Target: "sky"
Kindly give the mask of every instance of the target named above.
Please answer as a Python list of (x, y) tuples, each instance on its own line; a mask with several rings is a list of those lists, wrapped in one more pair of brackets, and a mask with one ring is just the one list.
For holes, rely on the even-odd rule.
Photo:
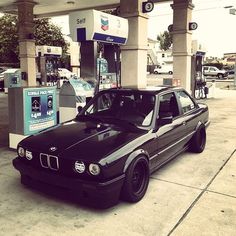
[[(192, 31), (192, 40), (198, 40), (199, 44), (203, 45), (207, 51), (207, 56), (215, 56), (222, 57), (224, 53), (236, 52), (236, 15), (229, 14), (229, 9), (224, 8), (227, 6), (232, 6), (236, 8), (236, 0), (193, 0), (193, 4), (195, 5), (194, 9), (192, 13), (192, 22), (197, 22), (198, 28), (194, 31)], [(173, 11), (169, 3), (165, 3), (161, 4), (157, 4), (154, 10), (150, 13), (149, 18), (148, 27), (149, 37), (155, 39), (157, 35), (167, 29), (168, 25), (172, 24)]]
[[(199, 44), (203, 45), (207, 51), (207, 56), (215, 56), (222, 57), (224, 53), (236, 52), (236, 15), (229, 14), (229, 9), (223, 8), (227, 6), (232, 6), (236, 8), (236, 0), (192, 0), (195, 7), (192, 13), (192, 22), (197, 22), (198, 26), (197, 30), (192, 31), (192, 40), (198, 40)], [(148, 38), (156, 39), (157, 35), (164, 31), (168, 29), (168, 25), (172, 24), (173, 11), (169, 3), (163, 3), (159, 4), (155, 4), (154, 10), (149, 14), (148, 27)], [(63, 17), (57, 17), (53, 18), (53, 22), (57, 24), (62, 27), (64, 34), (69, 34), (68, 15)]]

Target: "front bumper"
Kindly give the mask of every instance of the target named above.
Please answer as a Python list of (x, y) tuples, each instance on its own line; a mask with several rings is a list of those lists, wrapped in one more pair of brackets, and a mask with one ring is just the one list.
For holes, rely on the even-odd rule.
[(39, 170), (27, 165), (23, 162), (18, 157), (13, 160), (13, 166), (20, 172), (21, 176), (21, 183), (28, 186), (53, 195), (83, 203), (88, 204), (94, 207), (101, 208), (107, 208), (117, 203), (119, 200), (121, 188), (122, 188), (125, 176), (124, 174), (106, 182), (98, 182), (86, 181), (70, 177), (63, 176), (56, 173), (51, 173)]

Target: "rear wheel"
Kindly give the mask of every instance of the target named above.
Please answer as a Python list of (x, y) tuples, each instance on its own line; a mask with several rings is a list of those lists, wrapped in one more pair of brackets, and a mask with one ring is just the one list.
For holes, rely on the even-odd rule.
[(149, 167), (147, 159), (143, 156), (140, 156), (134, 160), (130, 165), (127, 170), (126, 175), (125, 182), (123, 186), (122, 193), (122, 198), (127, 201), (130, 202), (137, 202), (142, 199), (145, 194), (148, 187), (149, 181)]
[(206, 140), (206, 131), (204, 126), (202, 125), (201, 125), (196, 132), (191, 140), (190, 146), (190, 150), (193, 152), (197, 153), (201, 153), (205, 148)]
[(217, 75), (219, 79), (223, 79), (223, 74), (219, 74)]
[(170, 72), (168, 73), (172, 75), (174, 73), (172, 71), (168, 71)]

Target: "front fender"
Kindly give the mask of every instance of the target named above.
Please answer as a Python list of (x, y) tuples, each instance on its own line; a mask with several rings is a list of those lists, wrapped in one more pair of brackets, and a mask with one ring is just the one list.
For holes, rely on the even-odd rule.
[(143, 149), (138, 149), (136, 150), (129, 155), (126, 161), (124, 166), (123, 173), (125, 173), (127, 169), (133, 160), (138, 156), (142, 155), (146, 157), (149, 163), (149, 153)]

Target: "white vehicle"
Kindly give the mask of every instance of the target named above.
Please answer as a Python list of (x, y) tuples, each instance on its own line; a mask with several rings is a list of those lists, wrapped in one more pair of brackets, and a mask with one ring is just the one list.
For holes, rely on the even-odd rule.
[(203, 66), (203, 75), (206, 76), (216, 76), (220, 79), (222, 79), (228, 76), (228, 72), (225, 70), (220, 70), (216, 67), (212, 66)]
[(76, 76), (76, 74), (72, 72), (65, 68), (58, 68), (58, 71), (60, 78), (65, 78), (69, 79), (75, 76)]
[(171, 65), (162, 64), (164, 65), (160, 65), (156, 66), (153, 72), (155, 74), (173, 74), (173, 66)]

